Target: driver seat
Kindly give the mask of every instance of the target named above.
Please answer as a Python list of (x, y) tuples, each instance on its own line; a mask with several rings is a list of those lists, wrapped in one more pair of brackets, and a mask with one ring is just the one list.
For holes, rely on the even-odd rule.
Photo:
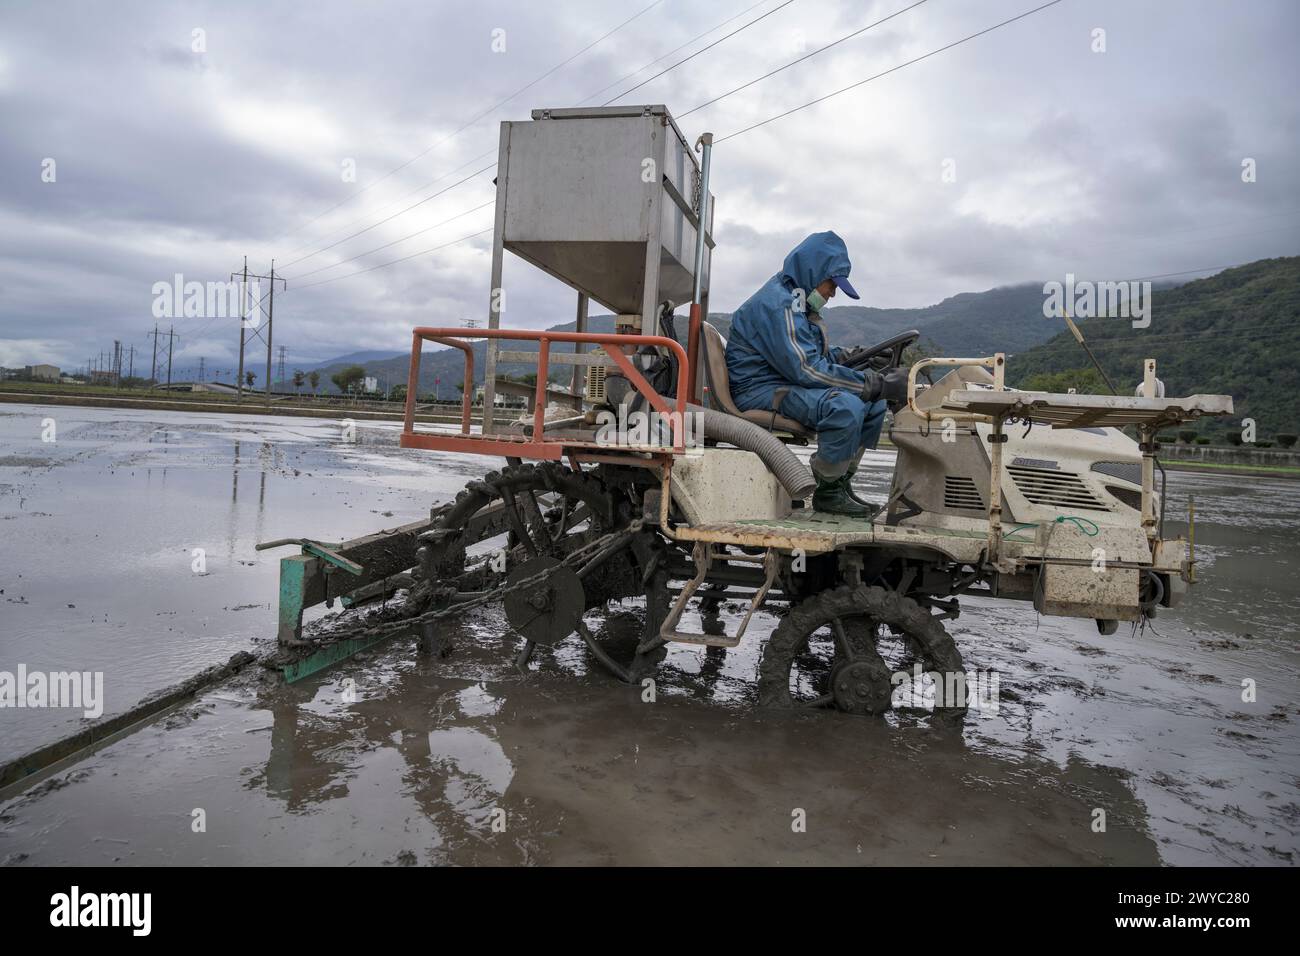
[(730, 394), (728, 373), (725, 355), (726, 342), (722, 335), (711, 323), (704, 321), (701, 325), (701, 337), (703, 346), (706, 381), (714, 400), (723, 411), (775, 432), (788, 433), (798, 439), (811, 440), (816, 438), (816, 432), (797, 421), (781, 415), (772, 410), (755, 409), (741, 412), (736, 406)]

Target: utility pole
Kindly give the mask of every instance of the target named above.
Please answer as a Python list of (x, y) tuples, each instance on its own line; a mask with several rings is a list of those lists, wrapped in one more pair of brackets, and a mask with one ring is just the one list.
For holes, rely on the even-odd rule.
[(154, 338), (154, 361), (153, 378), (156, 382), (157, 355), (158, 341), (159, 337), (166, 337), (168, 340), (167, 355), (167, 384), (169, 388), (171, 383), (172, 361), (172, 357), (174, 340), (177, 336), (173, 327), (168, 332), (164, 333), (157, 330), (157, 326), (151, 334)]
[(199, 361), (198, 380), (200, 382), (204, 381), (205, 367), (205, 358), (201, 357)]
[(134, 345), (131, 345), (129, 349), (128, 372), (128, 379), (133, 379), (133, 367)]
[[(231, 273), (232, 282), (236, 276), (242, 276), (245, 288), (249, 279), (269, 281), (271, 286), (265, 310), (267, 318), (264, 337), (267, 349), (265, 387), (265, 399), (268, 407), (271, 401), (272, 379), (272, 330), (275, 282), (282, 283), (282, 288), (287, 289), (286, 279), (275, 275), (273, 259), (269, 276), (255, 274), (247, 272), (247, 261), (245, 256), (245, 264), (242, 273)], [(240, 397), (242, 397), (244, 378), (244, 352), (246, 339), (244, 331), (248, 313), (241, 317), (240, 363), (237, 382)], [(263, 335), (259, 321), (257, 330), (246, 338), (251, 339)], [(262, 310), (262, 304), (260, 300), (256, 303), (257, 310)]]
[(286, 347), (282, 345), (278, 347), (278, 380), (281, 386), (284, 387), (285, 377), (285, 357)]
[(157, 373), (156, 375), (157, 363), (157, 346), (158, 328), (156, 323), (153, 333), (147, 333), (152, 335), (153, 339), (153, 353), (151, 365), (150, 388), (152, 391), (156, 385)]
[[(239, 317), (239, 334), (240, 340), (238, 373), (236, 382), (237, 386), (237, 396), (242, 399), (243, 389), (244, 369), (245, 328), (249, 311), (247, 299), (247, 282), (248, 276), (247, 259), (245, 255), (241, 286), (241, 313)], [(232, 272), (231, 277), (232, 282), (236, 274)]]
[(167, 380), (168, 388), (170, 391), (172, 366), (172, 357), (174, 341), (176, 334), (174, 331), (174, 325), (169, 330), (168, 334), (169, 338), (168, 353), (168, 371)]
[(266, 379), (265, 391), (267, 408), (271, 402), (271, 357), (273, 326), (274, 291), (276, 279), (274, 268), (274, 260), (272, 260), (269, 279), (271, 283), (269, 298), (268, 316), (266, 340), (267, 346)]

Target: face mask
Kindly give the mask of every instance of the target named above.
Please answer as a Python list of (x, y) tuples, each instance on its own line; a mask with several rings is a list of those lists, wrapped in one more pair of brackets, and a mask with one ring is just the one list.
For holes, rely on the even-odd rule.
[(819, 313), (826, 303), (825, 297), (819, 292), (815, 290), (806, 297), (806, 303), (809, 309)]

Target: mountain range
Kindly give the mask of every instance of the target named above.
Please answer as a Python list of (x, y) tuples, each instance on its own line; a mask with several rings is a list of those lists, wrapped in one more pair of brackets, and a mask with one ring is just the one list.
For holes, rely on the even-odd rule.
[[(965, 355), (987, 354), (999, 349), (1013, 353), (1049, 339), (1058, 328), (1042, 315), (1043, 292), (1041, 284), (1025, 284), (953, 296), (935, 305), (915, 309), (854, 306), (828, 307), (824, 313), (828, 331), (835, 345), (866, 345), (881, 341), (907, 328), (920, 329), (929, 351)], [(322, 391), (334, 391), (328, 376), (352, 364), (362, 364), (367, 373), (391, 384), (405, 382), (409, 371), (409, 352), (356, 352), (310, 366), (302, 366), (304, 372), (316, 368), (322, 373)], [(421, 355), (420, 393), (433, 393), (437, 379), (443, 399), (457, 396), (456, 387), (463, 377), (463, 355), (459, 351), (430, 348)], [(613, 331), (612, 315), (592, 315), (587, 326), (592, 331)], [(475, 384), (481, 384), (485, 346), (482, 341), (475, 343)], [(730, 313), (710, 313), (709, 320), (726, 336), (730, 325)], [(501, 365), (500, 374), (521, 375), (535, 370), (535, 366)], [(687, 318), (680, 312), (676, 321), (679, 340), (684, 338)], [(535, 351), (535, 344), (520, 341), (507, 347), (520, 351)], [(573, 331), (574, 322), (551, 326), (551, 330)], [(555, 346), (555, 351), (569, 351), (567, 347)]]

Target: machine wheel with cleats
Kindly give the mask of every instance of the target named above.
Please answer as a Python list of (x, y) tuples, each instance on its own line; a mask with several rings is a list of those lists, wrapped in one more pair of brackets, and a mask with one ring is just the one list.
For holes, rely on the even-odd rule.
[[(760, 703), (775, 707), (829, 707), (860, 715), (878, 715), (890, 709), (894, 686), (891, 675), (920, 661), (923, 671), (943, 675), (963, 672), (963, 662), (957, 647), (936, 616), (913, 600), (879, 586), (843, 585), (806, 599), (787, 614), (765, 645), (759, 672)], [(901, 637), (907, 653), (890, 661), (882, 652), (891, 634)]]

